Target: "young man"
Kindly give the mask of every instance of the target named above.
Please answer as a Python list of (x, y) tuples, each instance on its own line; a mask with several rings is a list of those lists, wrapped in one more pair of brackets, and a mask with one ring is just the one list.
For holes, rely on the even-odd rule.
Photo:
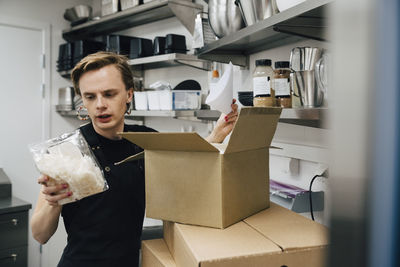
[[(149, 132), (154, 130), (145, 126), (131, 125), (124, 124), (124, 115), (128, 108), (133, 96), (133, 84), (132, 73), (125, 57), (111, 53), (100, 52), (88, 56), (81, 60), (72, 71), (72, 78), (76, 93), (82, 97), (84, 107), (85, 107), (92, 122), (79, 128), (92, 149), (104, 172), (109, 187), (106, 191), (63, 206), (58, 205), (58, 200), (71, 196), (72, 192), (59, 193), (62, 189), (68, 189), (68, 184), (53, 186), (47, 186), (48, 176), (41, 176), (38, 180), (42, 187), (35, 210), (31, 219), (31, 227), (34, 238), (42, 244), (46, 243), (57, 229), (60, 213), (63, 217), (65, 226), (68, 236), (68, 242), (58, 266), (67, 267), (137, 266), (141, 241), (141, 234), (145, 210), (144, 161), (128, 162), (117, 166), (113, 164), (133, 154), (140, 152), (141, 148), (118, 136), (118, 132), (126, 131)], [(237, 105), (233, 103), (231, 113), (227, 115), (221, 115), (211, 135), (206, 138), (209, 142), (222, 142), (232, 129), (237, 117)]]

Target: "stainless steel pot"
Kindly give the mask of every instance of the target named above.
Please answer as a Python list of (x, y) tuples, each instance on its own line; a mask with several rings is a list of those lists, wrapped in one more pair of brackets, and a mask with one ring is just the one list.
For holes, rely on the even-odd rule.
[(208, 7), (209, 21), (211, 28), (217, 37), (221, 38), (225, 36), (235, 32), (245, 27), (245, 25), (240, 12), (239, 7), (235, 4), (235, 0), (208, 0)]
[(91, 18), (92, 14), (92, 7), (88, 5), (78, 5), (71, 8), (66, 9), (64, 13), (64, 18), (69, 21), (72, 22), (87, 18)]
[(241, 13), (245, 23), (247, 27), (255, 23), (263, 20), (279, 12), (276, 6), (276, 1), (274, 0), (235, 0), (235, 2), (240, 8)]
[(74, 108), (74, 104), (73, 100), (74, 96), (74, 88), (72, 87), (62, 87), (64, 88), (59, 88), (58, 93), (58, 101), (57, 110), (67, 111), (75, 109)]

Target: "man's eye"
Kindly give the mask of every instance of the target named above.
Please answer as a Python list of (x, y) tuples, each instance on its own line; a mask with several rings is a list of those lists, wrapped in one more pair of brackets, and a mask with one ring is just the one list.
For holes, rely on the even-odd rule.
[(94, 99), (94, 96), (91, 95), (87, 95), (84, 97), (88, 100), (90, 100)]
[(105, 96), (107, 97), (111, 97), (115, 94), (111, 93), (106, 93)]

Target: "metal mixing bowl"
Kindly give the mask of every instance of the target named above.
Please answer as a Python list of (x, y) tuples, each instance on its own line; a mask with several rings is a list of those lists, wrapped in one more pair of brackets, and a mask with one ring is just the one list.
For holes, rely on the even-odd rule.
[(66, 9), (64, 13), (64, 18), (69, 21), (71, 22), (75, 22), (83, 19), (87, 19), (91, 17), (92, 15), (92, 7), (87, 5), (78, 5), (71, 8)]
[(276, 0), (236, 0), (235, 2), (239, 7), (246, 25), (249, 26), (270, 17), (275, 14), (279, 12), (276, 6)]
[(209, 21), (211, 28), (217, 37), (221, 38), (227, 35), (235, 32), (245, 27), (245, 25), (240, 12), (239, 7), (235, 4), (235, 0), (208, 0), (208, 9)]

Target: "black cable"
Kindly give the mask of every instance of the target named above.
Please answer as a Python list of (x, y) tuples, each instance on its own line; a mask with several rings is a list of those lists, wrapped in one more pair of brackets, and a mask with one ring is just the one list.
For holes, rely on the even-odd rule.
[(311, 217), (313, 221), (315, 221), (313, 212), (312, 199), (312, 185), (314, 181), (317, 177), (322, 177), (322, 175), (315, 175), (312, 179), (310, 183), (309, 190), (309, 195), (310, 209)]

